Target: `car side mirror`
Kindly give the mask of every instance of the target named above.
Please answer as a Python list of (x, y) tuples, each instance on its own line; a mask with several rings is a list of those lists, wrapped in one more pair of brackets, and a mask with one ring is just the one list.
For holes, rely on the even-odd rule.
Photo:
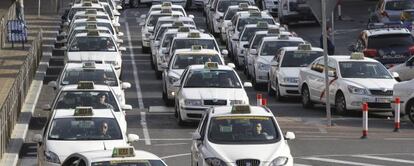
[(204, 29), (198, 29), (198, 32), (199, 30), (202, 34), (203, 33), (206, 31)]
[(227, 66), (233, 68), (234, 69), (236, 67), (234, 63), (228, 63)]
[(129, 134), (127, 135), (128, 143), (138, 142), (137, 141), (139, 140), (139, 136), (135, 134)]
[(336, 76), (334, 71), (328, 71), (328, 76), (331, 77), (335, 77)]
[(237, 35), (234, 35), (232, 38), (232, 40), (236, 41), (240, 39), (239, 38)]
[(401, 82), (401, 80), (398, 73), (396, 72), (392, 72), (392, 75), (395, 80), (399, 82)]
[(285, 135), (285, 139), (288, 140), (294, 140), (295, 138), (295, 134), (293, 132), (287, 131)]
[(120, 27), (121, 26), (120, 23), (113, 23), (113, 26), (116, 27)]
[(195, 16), (191, 14), (189, 15), (188, 16), (188, 17), (194, 19), (195, 17)]
[(122, 44), (124, 41), (121, 39), (116, 39), (116, 42)]
[(121, 108), (122, 110), (127, 111), (132, 110), (132, 106), (130, 105), (122, 105)]
[(124, 35), (124, 33), (122, 32), (118, 32), (117, 36), (119, 37), (123, 37)]
[(64, 46), (60, 48), (63, 50), (67, 50), (68, 49), (67, 46)]
[(131, 84), (128, 82), (122, 82), (121, 87), (122, 85), (122, 89), (127, 89), (131, 88)]
[(356, 46), (357, 45), (353, 44), (348, 46), (348, 50), (352, 52), (356, 52)]
[(67, 21), (63, 23), (64, 28), (65, 27), (69, 26), (69, 21), (68, 23)]
[(140, 17), (141, 19), (145, 19), (146, 17), (145, 13), (144, 15), (143, 13)]
[(201, 137), (200, 133), (196, 132), (193, 132), (192, 135), (192, 139), (195, 140), (202, 140)]
[(41, 143), (43, 140), (42, 135), (38, 134), (35, 134), (32, 139), (33, 142), (37, 143)]
[(221, 53), (222, 55), (227, 56), (228, 54), (228, 50), (224, 49), (221, 51)]
[(50, 104), (46, 104), (42, 106), (42, 109), (45, 111), (50, 111), (51, 109), (51, 108)]
[(250, 82), (244, 82), (243, 86), (247, 88), (248, 88), (252, 87), (252, 83)]
[(154, 40), (155, 38), (155, 36), (150, 36), (149, 38), (150, 40)]
[(118, 10), (122, 10), (123, 9), (121, 5), (117, 5), (116, 8)]
[(278, 65), (279, 65), (277, 61), (273, 61), (271, 64), (271, 66), (278, 67)]
[(214, 8), (210, 8), (210, 11), (214, 12), (215, 11)]
[(144, 26), (146, 24), (144, 22), (140, 22), (139, 24), (140, 26)]
[(161, 68), (164, 69), (168, 69), (168, 64), (166, 63), (161, 63)]
[(169, 50), (168, 52), (169, 49), (163, 49), (162, 52), (164, 54), (168, 54)]
[(257, 55), (257, 50), (255, 49), (251, 49), (250, 52), (250, 54), (255, 55)]
[(126, 51), (126, 47), (120, 47), (119, 50), (122, 51)]
[(57, 86), (57, 82), (55, 81), (50, 81), (48, 84), (48, 86), (55, 89), (56, 91)]

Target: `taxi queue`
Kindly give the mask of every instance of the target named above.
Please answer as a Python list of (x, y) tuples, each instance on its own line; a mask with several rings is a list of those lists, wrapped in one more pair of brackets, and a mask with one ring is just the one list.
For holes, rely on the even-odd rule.
[[(413, 90), (413, 84), (395, 81), (400, 75), (396, 72), (391, 72), (380, 62), (361, 53), (353, 53), (349, 55), (330, 55), (328, 62), (328, 73), (333, 92), (325, 95), (321, 85), (324, 71), (323, 50), (313, 46), (273, 18), (267, 11), (261, 11), (252, 0), (210, 0), (203, 6), (211, 34), (196, 26), (193, 15), (187, 14), (183, 6), (168, 2), (152, 6), (147, 14), (141, 15), (142, 51), (151, 54), (152, 65), (163, 85), (163, 98), (166, 104), (175, 108), (175, 116), (179, 125), (185, 125), (189, 122), (200, 121), (199, 126), (193, 134), (193, 142), (191, 148), (191, 165), (221, 166), (262, 165), (276, 166), (293, 165), (293, 160), (287, 140), (296, 139), (293, 132), (282, 132), (272, 112), (265, 106), (251, 106), (245, 90), (247, 87), (266, 88), (270, 95), (281, 101), (289, 97), (301, 97), (303, 108), (309, 108), (318, 103), (324, 103), (326, 97), (332, 98), (331, 103), (338, 113), (345, 113), (349, 110), (359, 110), (362, 102), (367, 102), (370, 108), (377, 111), (392, 111), (391, 101), (398, 95), (405, 102), (402, 113), (408, 114), (411, 119), (414, 115), (414, 102), (412, 94), (393, 92), (394, 84), (401, 91)], [(33, 140), (38, 143), (38, 165), (141, 165), (162, 166), (167, 164), (154, 154), (136, 149), (130, 144), (139, 140), (138, 135), (128, 133), (124, 112), (133, 108), (126, 103), (124, 90), (130, 88), (131, 84), (120, 80), (122, 69), (122, 55), (126, 48), (122, 46), (124, 33), (120, 31), (119, 19), (121, 7), (118, 1), (108, 0), (76, 0), (62, 17), (62, 27), (55, 47), (64, 51), (65, 67), (56, 81), (51, 81), (48, 85), (54, 88), (57, 94), (51, 105), (44, 105), (44, 109), (50, 111), (50, 116), (42, 134), (35, 135)], [(243, 82), (235, 69), (243, 70), (252, 82)], [(405, 28), (380, 26), (370, 31), (393, 30), (400, 30)], [(226, 45), (226, 49), (220, 49), (215, 36), (219, 37)], [(239, 153), (242, 151), (256, 151), (261, 153)], [(235, 62), (226, 64), (225, 58)], [(237, 146), (241, 144), (249, 146)]]

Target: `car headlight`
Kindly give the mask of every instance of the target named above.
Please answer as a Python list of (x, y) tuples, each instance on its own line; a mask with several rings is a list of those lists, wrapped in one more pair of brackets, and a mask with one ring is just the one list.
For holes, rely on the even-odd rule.
[(172, 85), (174, 82), (180, 81), (178, 80), (180, 79), (173, 76), (168, 76), (169, 81)]
[(258, 69), (261, 70), (267, 70), (265, 71), (269, 70), (270, 66), (271, 65), (259, 62), (258, 65)]
[(239, 104), (247, 104), (243, 101), (245, 100), (230, 100), (230, 105)]
[(60, 164), (60, 161), (58, 156), (53, 152), (49, 151), (45, 151), (44, 153), (45, 159), (48, 163), (49, 162)]
[(362, 95), (367, 94), (367, 92), (364, 88), (360, 88), (355, 86), (349, 85), (348, 88), (349, 92), (353, 94), (357, 94)]
[(184, 104), (187, 106), (201, 106), (202, 104), (202, 100), (187, 99), (185, 101), (184, 99)]
[(119, 67), (120, 65), (118, 61), (105, 61), (106, 64), (111, 64), (115, 67)]
[(298, 83), (298, 79), (300, 78), (294, 77), (284, 77), (283, 80), (283, 82), (288, 83)]
[(288, 162), (288, 157), (287, 157), (282, 156), (278, 157), (271, 162), (269, 166), (283, 166), (287, 164)]
[(223, 161), (221, 159), (215, 158), (206, 158), (205, 161), (207, 164), (207, 165), (212, 166), (227, 166), (227, 164)]

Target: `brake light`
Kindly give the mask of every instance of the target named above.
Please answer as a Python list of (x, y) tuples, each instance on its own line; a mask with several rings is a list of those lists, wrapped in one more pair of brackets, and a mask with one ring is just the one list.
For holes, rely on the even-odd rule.
[(364, 51), (363, 49), (364, 56), (369, 57), (373, 57), (377, 56), (377, 50), (375, 49), (365, 49)]
[(411, 55), (414, 55), (414, 46), (410, 46), (412, 47), (409, 47), (409, 51)]

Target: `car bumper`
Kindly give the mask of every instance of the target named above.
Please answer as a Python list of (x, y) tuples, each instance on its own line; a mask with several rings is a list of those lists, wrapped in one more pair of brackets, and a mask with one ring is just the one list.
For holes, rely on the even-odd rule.
[(346, 95), (346, 106), (348, 110), (362, 110), (362, 105), (365, 101), (368, 105), (369, 111), (392, 111), (392, 105), (390, 101), (394, 100), (393, 99), (392, 96), (376, 96), (356, 95)]
[(293, 85), (283, 84), (279, 84), (279, 91), (281, 96), (290, 96), (295, 97), (300, 96), (298, 85)]
[(145, 47), (150, 47), (150, 43), (149, 39), (143, 39), (142, 42), (142, 46)]
[(193, 107), (188, 106), (184, 107), (180, 107), (180, 113), (182, 117), (183, 120), (188, 121), (197, 121), (201, 120), (202, 117), (208, 108), (206, 107)]
[(257, 71), (255, 77), (256, 83), (268, 83), (269, 79), (268, 76), (268, 71)]

